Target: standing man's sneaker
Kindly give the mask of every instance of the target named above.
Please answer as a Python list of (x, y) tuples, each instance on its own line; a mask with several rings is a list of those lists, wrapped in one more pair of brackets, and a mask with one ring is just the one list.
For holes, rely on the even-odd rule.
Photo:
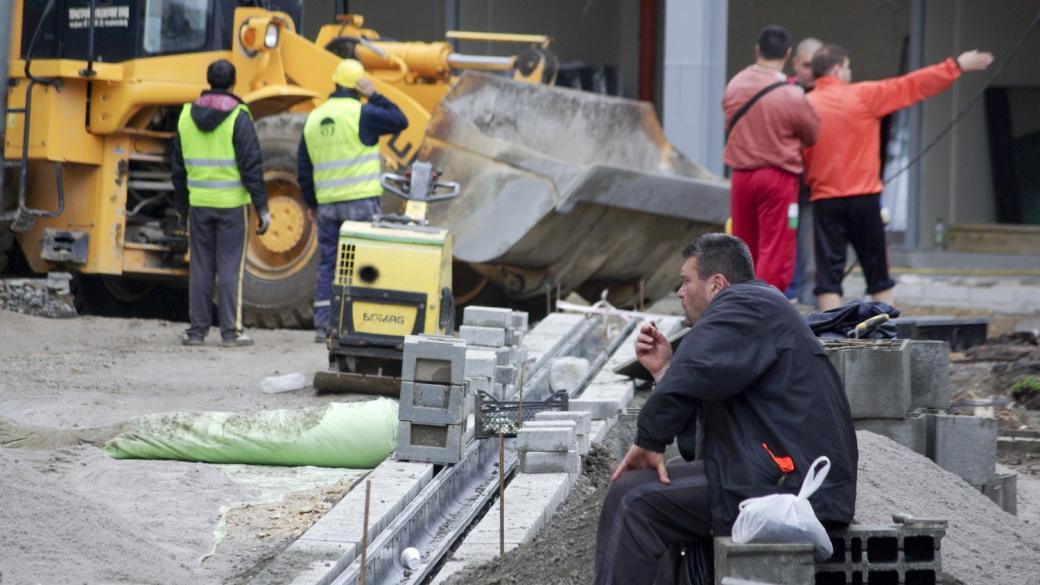
[(328, 333), (324, 330), (319, 329), (315, 331), (315, 335), (314, 342), (319, 343), (325, 344), (327, 341)]
[(204, 346), (204, 339), (200, 337), (192, 336), (187, 333), (181, 335), (180, 341), (183, 346)]
[(254, 341), (246, 334), (242, 333), (234, 337), (222, 340), (221, 347), (227, 348), (234, 347), (245, 347), (254, 345)]

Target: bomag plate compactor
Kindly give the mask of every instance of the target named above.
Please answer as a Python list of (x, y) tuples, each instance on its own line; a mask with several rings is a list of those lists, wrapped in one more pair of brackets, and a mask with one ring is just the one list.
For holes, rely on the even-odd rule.
[(439, 181), (429, 162), (416, 162), (408, 175), (383, 174), (383, 188), (406, 201), (404, 214), (379, 216), (370, 222), (345, 221), (341, 227), (331, 301), (332, 326), (328, 339), (330, 371), (316, 373), (314, 387), (324, 391), (355, 391), (398, 396), (404, 338), (408, 335), (451, 335), (454, 331), (455, 308), (452, 292), (452, 237), (447, 230), (427, 225), (426, 206), (430, 203), (455, 198), (459, 192), (459, 183)]

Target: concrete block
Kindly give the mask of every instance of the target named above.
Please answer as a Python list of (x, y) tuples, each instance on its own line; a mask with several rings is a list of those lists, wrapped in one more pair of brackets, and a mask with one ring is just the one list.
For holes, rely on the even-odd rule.
[(402, 381), (401, 385), (399, 405), (399, 420), (405, 421), (445, 425), (462, 424), (466, 416), (465, 407), (466, 394), (464, 385), (439, 385)]
[(494, 327), (483, 327), (464, 325), (459, 328), (459, 336), (470, 345), (497, 348), (505, 345), (505, 329)]
[(576, 389), (578, 384), (583, 378), (590, 368), (590, 364), (589, 360), (583, 358), (571, 356), (555, 358), (550, 365), (550, 372), (549, 379), (551, 392), (564, 391), (570, 392)]
[(559, 428), (567, 429), (573, 434), (577, 435), (577, 424), (573, 421), (563, 420), (555, 421), (551, 420), (549, 421), (537, 420), (525, 420), (521, 428), (534, 429)]
[(553, 473), (565, 473), (576, 474), (581, 473), (581, 461), (576, 449), (563, 452), (519, 452), (520, 473), (534, 474)]
[(476, 395), (476, 393), (481, 391), (487, 393), (492, 393), (492, 381), (487, 377), (479, 376), (481, 377), (468, 377), (464, 380), (468, 388), (468, 394), (472, 395)]
[(591, 443), (589, 435), (577, 435), (577, 450), (580, 456), (584, 456), (588, 454), (591, 447)]
[(903, 418), (910, 409), (910, 352), (905, 350), (905, 342), (898, 348), (864, 348), (848, 349), (843, 351), (845, 391), (850, 403), (852, 418)]
[(537, 413), (533, 422), (573, 421), (575, 424), (575, 432), (579, 435), (587, 435), (591, 434), (592, 416), (591, 412), (574, 410), (567, 411), (549, 411)]
[(1003, 454), (1008, 453), (1040, 453), (1040, 438), (1026, 437), (1008, 437), (1002, 436), (998, 438), (998, 451)]
[(603, 443), (611, 427), (619, 420), (616, 414), (615, 416), (607, 419), (599, 420), (595, 419), (592, 421), (591, 428), (589, 435), (590, 441), (594, 443)]
[(843, 388), (845, 383), (844, 350), (836, 350), (828, 349), (828, 357), (838, 376), (841, 380)]
[(444, 464), (455, 464), (460, 460), (465, 446), (463, 438), (466, 433), (465, 425), (433, 425), (400, 421), (398, 429), (398, 440), (395, 458), (399, 461), (414, 461)]
[(981, 485), (992, 481), (995, 475), (995, 466), (997, 446), (997, 420), (979, 417), (929, 414), (924, 416), (928, 419), (929, 431), (929, 438), (927, 455), (941, 467), (960, 476), (966, 481), (974, 485)]
[(721, 585), (723, 578), (734, 578), (767, 583), (774, 585), (803, 585), (815, 582), (815, 567), (812, 544), (735, 544), (730, 537), (715, 537), (714, 542), (715, 572), (715, 585)]
[(505, 366), (513, 363), (514, 353), (513, 348), (509, 347), (498, 347), (493, 350), (496, 354), (497, 361), (495, 365)]
[(519, 452), (558, 452), (577, 451), (578, 447), (577, 436), (572, 428), (562, 427), (549, 427), (539, 428), (525, 427), (520, 429), (517, 434), (517, 448)]
[(494, 377), (494, 369), (497, 364), (497, 354), (493, 351), (489, 351), (484, 349), (470, 348), (466, 350), (465, 377), (470, 377), (481, 376), (489, 378)]
[(950, 366), (949, 359), (949, 345), (943, 341), (925, 341), (909, 340), (908, 345), (910, 353), (910, 372), (911, 408), (946, 409), (949, 405), (951, 390), (949, 379)]
[(527, 312), (517, 311), (512, 312), (511, 326), (516, 329), (526, 332), (529, 328), (529, 316)]
[(853, 420), (855, 429), (868, 431), (885, 436), (901, 445), (927, 457), (929, 424), (927, 419), (922, 416), (915, 416), (904, 419), (857, 419)]
[(404, 344), (401, 379), (406, 381), (462, 385), (465, 375), (466, 343), (454, 338), (423, 336), (406, 336)]
[(1006, 469), (1004, 470), (998, 470), (994, 479), (987, 483), (976, 487), (1004, 511), (1013, 515), (1017, 515), (1017, 473)]
[(494, 380), (497, 383), (505, 385), (513, 384), (516, 382), (518, 373), (516, 368), (512, 365), (505, 366), (496, 366)]
[(513, 313), (510, 309), (504, 308), (477, 306), (467, 306), (464, 308), (462, 324), (465, 326), (494, 327), (503, 329), (511, 327), (513, 322)]
[(634, 395), (634, 384), (630, 381), (625, 382), (602, 384), (593, 383), (587, 387), (580, 397), (569, 400), (569, 408), (591, 412), (593, 419), (606, 419), (617, 416), (618, 412), (624, 410)]

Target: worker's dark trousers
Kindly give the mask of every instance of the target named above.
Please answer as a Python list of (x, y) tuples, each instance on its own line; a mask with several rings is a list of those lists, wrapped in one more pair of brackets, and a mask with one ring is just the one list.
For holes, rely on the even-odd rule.
[(610, 486), (601, 514), (597, 534), (594, 584), (599, 585), (652, 585), (658, 572), (660, 560), (670, 545), (710, 537), (712, 533), (709, 488), (702, 462), (669, 462), (667, 468), (671, 482), (668, 486), (659, 481), (657, 471), (648, 469), (628, 471)]
[(379, 196), (351, 201), (318, 205), (318, 228), (319, 260), (314, 297), (314, 323), (316, 331), (323, 332), (329, 327), (331, 288), (334, 276), (340, 227), (344, 221), (368, 221), (381, 212)]
[(214, 281), (217, 285), (217, 305), (222, 340), (233, 339), (242, 332), (241, 303), (241, 289), (244, 264), (244, 252), (247, 239), (248, 205), (236, 208), (224, 209), (200, 207), (191, 207), (189, 215), (190, 274), (189, 285), (191, 327), (186, 331), (190, 337), (205, 338), (211, 325)]

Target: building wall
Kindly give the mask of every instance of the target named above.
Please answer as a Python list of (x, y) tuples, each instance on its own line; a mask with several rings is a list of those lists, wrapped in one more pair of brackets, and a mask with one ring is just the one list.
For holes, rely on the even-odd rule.
[[(930, 100), (924, 107), (923, 124), (923, 144), (930, 142), (981, 89), (1040, 8), (1034, 0), (1004, 0), (997, 5), (960, 0), (934, 1), (926, 3), (925, 58), (929, 63), (976, 48), (993, 52), (997, 60), (991, 70), (964, 76), (947, 92)], [(951, 224), (990, 223), (996, 220), (987, 129), (983, 102), (979, 100), (949, 134), (927, 154), (922, 162), (921, 225), (923, 248), (932, 241), (934, 224), (939, 217)], [(1035, 32), (992, 85), (1014, 87), (1040, 87), (1040, 69), (1036, 66), (1040, 52), (1040, 32)]]
[(788, 29), (794, 44), (807, 37), (816, 37), (827, 43), (839, 44), (850, 50), (852, 68), (855, 80), (881, 79), (898, 73), (905, 39), (909, 31), (909, 0), (888, 0), (864, 2), (849, 0), (822, 2), (815, 0), (786, 0), (782, 2), (762, 2), (758, 0), (729, 0), (729, 7), (727, 80), (754, 61), (754, 48), (759, 30), (767, 25), (778, 24)]
[[(562, 63), (578, 61), (593, 65), (618, 65), (624, 96), (635, 98), (638, 94), (638, 35), (639, 2), (630, 0), (528, 0), (521, 2), (510, 0), (456, 0), (458, 4), (459, 29), (472, 31), (544, 34), (553, 38), (551, 48)], [(446, 2), (434, 0), (349, 0), (350, 11), (365, 16), (365, 25), (378, 31), (381, 35), (399, 40), (444, 41), (444, 32), (448, 26)], [(470, 42), (462, 42), (459, 48), (462, 53), (508, 55), (515, 51), (514, 45)], [(313, 7), (320, 11), (331, 11), (329, 0), (317, 0)], [(308, 0), (306, 10), (311, 11), (312, 3)]]

